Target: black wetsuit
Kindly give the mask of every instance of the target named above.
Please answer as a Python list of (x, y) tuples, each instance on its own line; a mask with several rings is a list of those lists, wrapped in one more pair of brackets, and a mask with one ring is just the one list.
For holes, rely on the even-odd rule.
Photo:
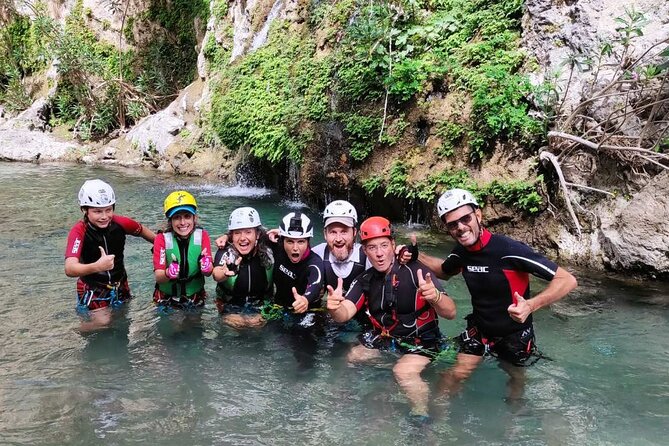
[[(405, 265), (401, 265), (396, 261), (388, 273), (382, 273), (373, 268), (368, 269), (354, 281), (345, 298), (353, 302), (358, 310), (367, 309), (374, 328), (372, 332), (376, 335), (381, 335), (404, 340), (411, 343), (434, 347), (441, 337), (436, 311), (422, 296), (418, 289), (417, 269), (421, 269), (425, 273), (430, 270), (419, 261), (412, 261)], [(435, 281), (435, 286), (441, 290), (441, 285)]]
[[(270, 298), (272, 293), (272, 276), (271, 253), (263, 260), (261, 255), (256, 253), (243, 256), (237, 270), (237, 274), (218, 284), (216, 288), (216, 299), (223, 304), (242, 307), (247, 305), (260, 306), (264, 300)], [(233, 248), (229, 246), (218, 250), (215, 257), (214, 266), (219, 266), (233, 264), (238, 253)]]
[(463, 352), (471, 354), (482, 355), (488, 347), (494, 353), (494, 346), (502, 355), (510, 355), (508, 359), (515, 363), (520, 363), (526, 359), (534, 348), (534, 335), (531, 315), (522, 323), (514, 321), (508, 313), (508, 307), (514, 302), (513, 297), (516, 291), (526, 299), (530, 299), (529, 273), (550, 282), (553, 278), (558, 268), (556, 264), (522, 243), (501, 235), (494, 235), (486, 230), (482, 230), (480, 249), (473, 250), (457, 245), (441, 266), (443, 272), (448, 275), (455, 275), (461, 271), (471, 295), (473, 311), (467, 318), (467, 330), (460, 336), (465, 342)]
[(291, 289), (295, 287), (298, 293), (304, 296), (309, 302), (309, 309), (315, 308), (321, 306), (321, 292), (323, 288), (323, 266), (321, 258), (310, 250), (308, 255), (297, 263), (292, 262), (286, 253), (281, 242), (270, 245), (274, 255), (273, 280), (276, 288), (274, 302), (287, 308), (292, 306), (295, 300)]

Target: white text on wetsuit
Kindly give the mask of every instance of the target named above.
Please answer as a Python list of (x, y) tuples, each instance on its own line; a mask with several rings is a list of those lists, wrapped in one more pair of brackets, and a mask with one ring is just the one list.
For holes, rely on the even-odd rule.
[(295, 279), (295, 276), (293, 272), (289, 270), (283, 265), (279, 265), (279, 267), (280, 271), (281, 271), (292, 279)]
[(488, 273), (488, 266), (474, 266), (468, 265), (467, 268), (468, 272), (477, 273)]

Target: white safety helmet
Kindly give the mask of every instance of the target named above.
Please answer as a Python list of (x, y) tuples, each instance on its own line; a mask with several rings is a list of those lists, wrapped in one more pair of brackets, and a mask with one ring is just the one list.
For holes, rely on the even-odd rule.
[(116, 201), (114, 192), (111, 186), (105, 182), (99, 179), (95, 179), (91, 180), (87, 180), (81, 187), (78, 194), (78, 198), (80, 207), (95, 207), (99, 208), (114, 205)]
[(326, 206), (323, 216), (324, 218), (324, 225), (327, 226), (332, 223), (338, 222), (350, 227), (354, 227), (357, 223), (357, 212), (354, 206), (346, 200), (335, 200)]
[(474, 196), (469, 191), (462, 189), (451, 189), (442, 194), (438, 201), (437, 206), (439, 217), (442, 218), (445, 214), (465, 205), (471, 204), (477, 209), (479, 206)]
[(253, 207), (241, 207), (232, 211), (229, 218), (228, 231), (238, 230), (236, 229), (255, 228), (261, 226), (261, 222), (259, 214)]
[(296, 239), (313, 237), (313, 227), (309, 218), (300, 212), (291, 212), (282, 218), (282, 220), (279, 226), (279, 236)]

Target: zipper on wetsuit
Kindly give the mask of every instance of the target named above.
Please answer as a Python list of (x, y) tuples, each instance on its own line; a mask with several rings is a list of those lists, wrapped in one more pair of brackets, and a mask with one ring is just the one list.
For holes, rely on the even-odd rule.
[[(105, 249), (106, 254), (109, 255), (109, 250), (107, 242), (106, 237), (103, 233), (102, 235), (103, 241), (104, 241)], [(111, 271), (109, 270), (107, 271), (105, 271), (108, 277), (108, 283), (110, 284), (112, 283), (111, 278)]]

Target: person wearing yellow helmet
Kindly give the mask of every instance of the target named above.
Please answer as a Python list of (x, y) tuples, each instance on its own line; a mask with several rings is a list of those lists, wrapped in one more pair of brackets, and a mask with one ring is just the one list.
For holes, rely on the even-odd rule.
[(204, 286), (204, 277), (211, 275), (213, 268), (213, 260), (211, 254), (211, 244), (208, 232), (197, 225), (197, 203), (193, 195), (186, 191), (176, 191), (169, 194), (164, 201), (164, 213), (167, 219), (167, 227), (166, 231), (157, 235), (154, 242), (153, 263), (156, 286), (153, 298), (157, 306), (185, 309), (199, 308), (204, 305), (206, 297)]
[(88, 315), (90, 320), (82, 324), (82, 331), (101, 328), (108, 325), (111, 320), (110, 307), (118, 307), (131, 298), (124, 262), (124, 251), (126, 235), (141, 237), (152, 243), (156, 235), (151, 230), (130, 218), (115, 214), (116, 195), (109, 184), (99, 179), (86, 180), (78, 192), (78, 202), (84, 217), (72, 227), (68, 236), (65, 257), (65, 274), (69, 277), (77, 277), (78, 310)]

